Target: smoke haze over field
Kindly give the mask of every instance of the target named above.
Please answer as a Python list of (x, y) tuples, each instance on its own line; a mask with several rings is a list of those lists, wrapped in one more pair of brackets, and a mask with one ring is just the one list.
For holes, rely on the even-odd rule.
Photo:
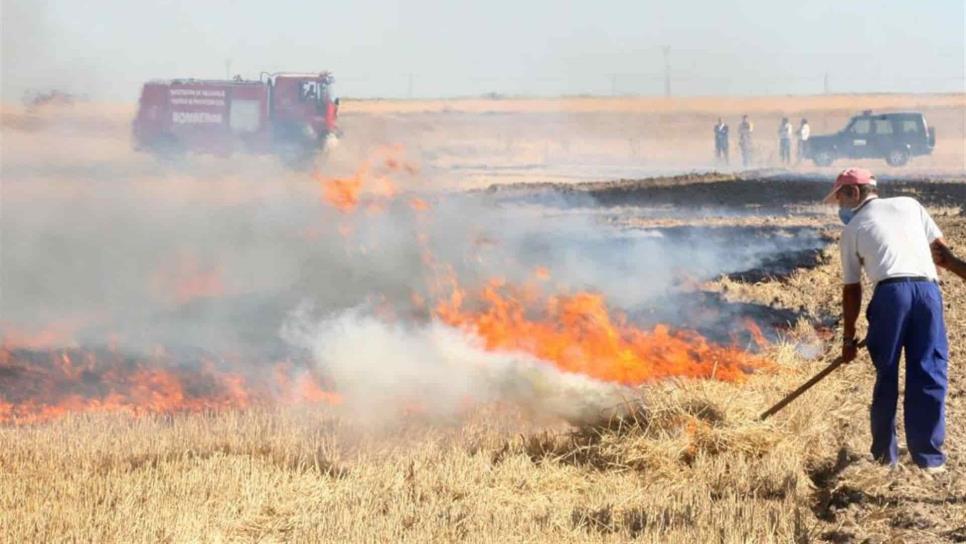
[(65, 0), (4, 0), (2, 6), (2, 101), (18, 101), (25, 90), (57, 88), (99, 99), (135, 100), (141, 82), (154, 78), (190, 77), (207, 78), (224, 77), (227, 71), (255, 78), (260, 71), (331, 70), (336, 75), (341, 93), (349, 97), (476, 96), (490, 92), (519, 95), (604, 94), (664, 94), (665, 61), (662, 47), (669, 46), (673, 94), (680, 95), (734, 95), (815, 94), (825, 92), (826, 74), (831, 92), (962, 92), (964, 83), (964, 3), (946, 0), (921, 3), (841, 2), (825, 0), (794, 4), (765, 1), (672, 3), (619, 0), (598, 3), (508, 2), (504, 0), (454, 4), (432, 0), (405, 3), (383, 0), (347, 3), (282, 1), (134, 2), (103, 0), (81, 3)]
[[(783, 115), (809, 116), (817, 133), (838, 129), (859, 107), (923, 108), (940, 136), (935, 153), (916, 166), (928, 171), (961, 167), (964, 131), (961, 94), (746, 99), (662, 98), (505, 99), (497, 95), (458, 101), (343, 101), (337, 119), (342, 138), (308, 172), (289, 169), (272, 156), (154, 156), (133, 150), (131, 122), (140, 85), (153, 77), (253, 77), (261, 70), (333, 70), (343, 93), (358, 97), (392, 95), (635, 93), (660, 94), (660, 42), (672, 44), (670, 80), (674, 94), (816, 92), (815, 71), (847, 73), (840, 88), (944, 91), (961, 70), (962, 51), (951, 49), (946, 6), (921, 13), (915, 32), (941, 32), (922, 61), (920, 41), (911, 40), (891, 56), (892, 67), (933, 70), (929, 77), (891, 80), (861, 52), (892, 46), (879, 31), (904, 27), (905, 8), (876, 9), (879, 27), (865, 13), (845, 14), (822, 32), (847, 29), (829, 49), (782, 30), (782, 13), (761, 2), (748, 2), (697, 25), (683, 8), (616, 2), (611, 6), (465, 6), (379, 3), (332, 6), (287, 2), (126, 3), (98, 1), (83, 7), (58, 0), (35, 3), (17, 0), (4, 2), (0, 262), (0, 354), (19, 346), (24, 363), (2, 377), (0, 390), (34, 382), (30, 372), (50, 371), (67, 388), (81, 383), (69, 359), (86, 350), (114, 354), (103, 376), (164, 373), (164, 365), (186, 366), (190, 372), (147, 382), (173, 384), (167, 399), (206, 389), (191, 381), (201, 373), (227, 391), (214, 406), (241, 406), (264, 391), (232, 387), (238, 377), (217, 372), (296, 361), (297, 372), (278, 371), (288, 385), (308, 374), (337, 389), (346, 405), (361, 412), (405, 409), (411, 399), (434, 398), (425, 408), (434, 416), (456, 416), (469, 401), (506, 401), (572, 418), (603, 408), (629, 386), (669, 376), (740, 380), (750, 367), (737, 339), (745, 315), (722, 298), (695, 293), (696, 286), (719, 275), (755, 269), (777, 254), (811, 252), (822, 246), (820, 212), (806, 225), (694, 229), (642, 224), (646, 221), (754, 217), (759, 211), (741, 206), (623, 207), (535, 192), (521, 200), (497, 191), (466, 191), (517, 181), (588, 181), (737, 167), (712, 162), (709, 133), (714, 118), (751, 112), (759, 128), (751, 168), (775, 165), (773, 122)], [(821, 3), (800, 7), (794, 30), (841, 6)], [(24, 93), (54, 90), (77, 94), (60, 101), (16, 103)], [(44, 403), (6, 401), (0, 393), (0, 423), (5, 418)], [(143, 382), (123, 401), (139, 408)], [(332, 401), (331, 391), (309, 389), (309, 397)], [(114, 395), (116, 383), (100, 383), (99, 394)], [(80, 346), (73, 353), (44, 358), (67, 346)], [(781, 58), (755, 56), (786, 46)], [(587, 405), (559, 401), (579, 396)]]
[[(414, 291), (426, 297), (439, 271), (427, 268), (423, 253), (428, 250), (441, 265), (451, 267), (460, 280), (474, 286), (494, 277), (524, 283), (539, 266), (551, 271), (550, 285), (565, 291), (599, 290), (628, 309), (661, 295), (682, 278), (707, 278), (721, 272), (746, 268), (780, 247), (777, 242), (665, 235), (657, 231), (621, 231), (598, 224), (602, 216), (591, 211), (561, 210), (535, 205), (494, 204), (487, 196), (426, 196), (430, 211), (414, 212), (403, 197), (383, 205), (385, 210), (343, 214), (322, 202), (320, 187), (310, 177), (264, 166), (256, 175), (188, 174), (155, 177), (135, 171), (112, 173), (125, 181), (70, 181), (70, 177), (5, 181), (3, 237), (3, 319), (37, 326), (73, 316), (86, 322), (84, 329), (95, 341), (117, 332), (145, 350), (156, 343), (219, 350), (269, 347), (283, 315), (305, 298), (329, 310), (345, 309), (379, 296), (396, 305), (407, 304)], [(799, 236), (780, 242), (786, 251), (819, 244), (817, 237)]]
[[(406, 406), (400, 399), (430, 397), (432, 415), (453, 416), (465, 407), (469, 392), (475, 401), (507, 401), (575, 419), (614, 403), (623, 388), (599, 383), (582, 374), (565, 373), (527, 353), (486, 349), (474, 334), (436, 318), (434, 308), (459, 289), (472, 293), (495, 279), (540, 294), (548, 300), (582, 291), (601, 292), (619, 325), (619, 314), (642, 313), (694, 281), (754, 266), (775, 252), (818, 247), (822, 242), (811, 230), (752, 237), (609, 227), (608, 216), (638, 213), (633, 210), (598, 210), (591, 201), (574, 203), (550, 196), (519, 202), (485, 192), (469, 193), (431, 187), (454, 173), (424, 168), (401, 146), (337, 146), (316, 173), (287, 170), (271, 158), (190, 156), (176, 163), (133, 153), (107, 117), (90, 116), (84, 108), (61, 107), (46, 111), (5, 116), (5, 148), (12, 160), (4, 162), (0, 276), (0, 333), (7, 344), (42, 347), (115, 345), (125, 353), (148, 354), (164, 348), (178, 364), (194, 364), (198, 354), (253, 365), (307, 355), (353, 407)], [(361, 182), (360, 199), (342, 210), (324, 199), (331, 183), (354, 176)], [(689, 317), (670, 306), (649, 314), (688, 329)], [(725, 339), (736, 325), (702, 322)], [(584, 404), (560, 401), (578, 389)], [(553, 303), (535, 302), (538, 310)]]

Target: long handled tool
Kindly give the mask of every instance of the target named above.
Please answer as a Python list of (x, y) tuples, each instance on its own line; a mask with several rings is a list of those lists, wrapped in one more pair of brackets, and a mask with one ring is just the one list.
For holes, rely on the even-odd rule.
[[(840, 355), (822, 370), (810, 379), (760, 415), (759, 420), (763, 421), (781, 410), (797, 398), (802, 394), (831, 373), (844, 363), (844, 358)], [(857, 350), (866, 346), (866, 339), (857, 343)]]

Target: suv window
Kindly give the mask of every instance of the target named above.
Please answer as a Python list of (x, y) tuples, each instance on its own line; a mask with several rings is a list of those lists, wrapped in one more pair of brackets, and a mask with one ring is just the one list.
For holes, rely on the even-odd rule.
[(901, 130), (903, 134), (918, 134), (922, 132), (921, 122), (917, 119), (904, 119), (901, 123)]
[(858, 118), (860, 119), (855, 119), (849, 128), (849, 132), (855, 134), (865, 135), (869, 133), (871, 127), (871, 123), (870, 119), (866, 118)]
[(878, 135), (892, 135), (894, 131), (891, 120), (887, 118), (883, 119), (876, 119), (874, 123), (875, 129), (875, 133)]

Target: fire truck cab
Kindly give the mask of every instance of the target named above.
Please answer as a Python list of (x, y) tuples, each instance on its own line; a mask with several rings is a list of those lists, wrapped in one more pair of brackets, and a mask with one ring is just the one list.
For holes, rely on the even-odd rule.
[(227, 156), (235, 152), (262, 153), (276, 153), (288, 160), (300, 160), (308, 157), (324, 147), (328, 138), (337, 133), (338, 100), (331, 97), (333, 79), (328, 72), (303, 74), (291, 73), (263, 74), (258, 81), (243, 80), (239, 77), (229, 80), (208, 80), (180, 79), (148, 82), (143, 86), (137, 115), (133, 124), (135, 148), (166, 155), (190, 152), (210, 153)]

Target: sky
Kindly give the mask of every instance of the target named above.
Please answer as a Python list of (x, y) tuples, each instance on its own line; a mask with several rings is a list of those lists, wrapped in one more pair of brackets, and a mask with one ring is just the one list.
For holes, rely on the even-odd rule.
[(223, 78), (228, 72), (256, 79), (261, 71), (331, 71), (336, 76), (337, 94), (346, 97), (431, 97), (501, 95), (664, 95), (664, 46), (670, 47), (671, 93), (676, 96), (814, 94), (843, 92), (965, 92), (966, 0), (893, 1), (873, 0), (735, 0), (731, 1), (563, 0), (490, 0), (483, 2), (431, 0), (366, 0), (306, 2), (302, 0), (0, 0), (2, 45), (2, 101), (18, 102), (25, 92), (56, 88), (102, 100), (134, 100), (144, 80), (176, 77)]

